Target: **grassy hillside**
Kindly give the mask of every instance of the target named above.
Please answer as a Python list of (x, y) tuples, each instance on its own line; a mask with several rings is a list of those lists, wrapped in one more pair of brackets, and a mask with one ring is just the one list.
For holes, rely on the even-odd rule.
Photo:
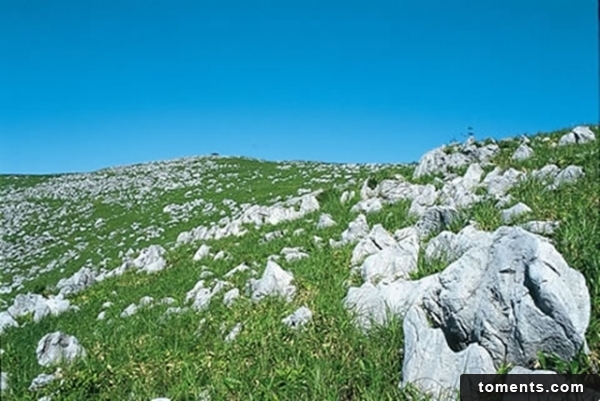
[[(55, 294), (57, 281), (72, 275), (83, 267), (113, 269), (119, 266), (130, 247), (134, 257), (142, 248), (155, 244), (165, 247), (167, 268), (152, 275), (128, 271), (120, 277), (108, 278), (68, 298), (78, 308), (34, 323), (31, 315), (18, 318), (19, 327), (9, 327), (0, 337), (1, 358), (0, 371), (9, 373), (10, 390), (2, 395), (5, 400), (36, 400), (48, 394), (54, 400), (149, 400), (156, 397), (168, 397), (172, 400), (382, 400), (418, 397), (412, 389), (398, 389), (402, 363), (403, 326), (395, 319), (366, 333), (357, 328), (342, 302), (352, 281), (349, 264), (354, 245), (332, 248), (327, 241), (338, 238), (357, 214), (349, 210), (360, 198), (341, 204), (340, 197), (346, 189), (358, 193), (365, 179), (373, 185), (397, 174), (418, 183), (438, 183), (433, 175), (412, 180), (415, 165), (342, 165), (300, 162), (276, 163), (240, 158), (193, 158), (108, 169), (93, 173), (50, 176), (0, 176), (2, 231), (0, 275), (0, 312), (9, 307), (17, 293)], [(524, 220), (554, 220), (561, 223), (551, 240), (570, 266), (584, 273), (592, 300), (592, 317), (586, 336), (591, 352), (567, 363), (541, 355), (540, 366), (564, 372), (598, 372), (600, 357), (600, 183), (598, 142), (560, 147), (552, 146), (567, 130), (529, 137), (534, 156), (521, 162), (510, 159), (520, 141), (514, 140), (499, 141), (501, 150), (492, 163), (526, 172), (554, 163), (561, 169), (570, 165), (582, 166), (586, 176), (551, 192), (536, 180), (525, 180), (509, 191), (515, 202), (525, 202), (534, 211)], [(248, 234), (176, 245), (179, 233), (235, 215), (243, 204), (267, 205), (319, 189), (320, 210), (302, 218), (275, 225), (247, 226)], [(39, 366), (36, 360), (36, 344), (46, 334), (58, 330), (75, 336), (87, 351), (87, 357), (62, 367), (62, 378), (37, 391), (27, 390), (34, 376), (56, 370)], [(284, 247), (301, 247), (308, 257), (295, 261), (277, 260), (281, 267), (293, 273), (296, 294), (291, 303), (275, 296), (255, 303), (245, 293), (247, 280), (261, 275), (270, 256), (280, 254)], [(243, 263), (252, 268), (232, 276), (223, 291), (213, 297), (208, 308), (200, 312), (191, 309), (165, 314), (168, 308), (189, 306), (185, 297), (202, 276), (211, 287), (231, 269)], [(484, 200), (465, 209), (450, 229), (457, 232), (471, 220), (490, 232), (503, 224), (494, 201)], [(380, 223), (390, 232), (416, 223), (407, 213), (411, 203), (399, 202), (367, 215), (369, 226)], [(281, 320), (301, 306), (308, 306), (314, 319), (302, 329), (292, 331)], [(213, 254), (224, 251), (226, 258), (192, 260), (201, 243), (209, 245)], [(146, 295), (155, 300), (129, 317), (120, 317), (122, 311)], [(421, 262), (415, 279), (438, 271), (446, 265)], [(315, 227), (321, 213), (329, 213), (338, 224), (321, 230)], [(233, 288), (238, 288), (242, 295), (229, 307), (222, 303), (223, 293)], [(237, 323), (242, 329), (232, 342), (224, 340)], [(281, 230), (282, 235), (266, 242), (264, 235)], [(99, 312), (105, 311), (105, 320), (96, 320)], [(175, 301), (171, 304), (160, 301), (168, 297)]]

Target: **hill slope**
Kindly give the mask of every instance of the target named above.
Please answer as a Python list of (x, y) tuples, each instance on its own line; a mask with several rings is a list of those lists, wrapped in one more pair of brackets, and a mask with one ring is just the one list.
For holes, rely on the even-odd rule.
[[(454, 144), (427, 153), (417, 165), (340, 165), (302, 162), (275, 163), (239, 158), (192, 158), (107, 169), (88, 174), (0, 177), (2, 228), (0, 247), (0, 338), (3, 399), (106, 400), (121, 399), (144, 400), (167, 396), (172, 400), (235, 399), (396, 399), (439, 388), (419, 384), (417, 379), (454, 380), (457, 372), (443, 371), (463, 362), (464, 352), (478, 352), (482, 359), (473, 369), (503, 371), (517, 365), (528, 368), (541, 367), (562, 372), (597, 372), (600, 349), (600, 256), (598, 140), (587, 140), (591, 131), (579, 128), (515, 139)], [(559, 313), (571, 323), (565, 332), (572, 347), (565, 350), (523, 328), (529, 343), (517, 343), (524, 353), (500, 355), (509, 362), (500, 364), (491, 338), (499, 334), (483, 325), (478, 335), (453, 328), (445, 316), (454, 308), (444, 299), (461, 291), (455, 286), (475, 288), (460, 301), (489, 296), (533, 303), (556, 299), (550, 306), (537, 304), (511, 309), (511, 315), (543, 313), (551, 331)], [(512, 267), (526, 293), (515, 295), (490, 283), (490, 270)], [(45, 334), (62, 332), (61, 342), (76, 356), (79, 343), (86, 356), (60, 362), (59, 371), (51, 362), (53, 345)], [(563, 280), (550, 286), (531, 284), (538, 261), (569, 277), (569, 291)], [(430, 335), (447, 364), (427, 373), (429, 354), (414, 337)], [(485, 322), (491, 312), (478, 309), (472, 311)], [(523, 329), (515, 321), (505, 328), (509, 332)], [(426, 315), (429, 323), (420, 328), (418, 314)], [(541, 283), (547, 282), (550, 273), (540, 268)], [(579, 351), (585, 341), (590, 349), (587, 355)], [(534, 262), (518, 265), (525, 254)], [(506, 315), (489, 318), (498, 325)], [(502, 339), (507, 349), (517, 340)], [(548, 355), (556, 350), (562, 359)]]

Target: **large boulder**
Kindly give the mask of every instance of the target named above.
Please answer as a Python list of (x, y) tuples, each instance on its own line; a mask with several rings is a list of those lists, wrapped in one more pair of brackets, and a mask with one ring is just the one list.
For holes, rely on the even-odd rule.
[(447, 343), (456, 352), (466, 349), (471, 344), (478, 344), (487, 349), (497, 366), (503, 362), (527, 367), (536, 358), (539, 351), (555, 354), (568, 361), (585, 345), (585, 333), (590, 319), (590, 299), (583, 275), (569, 266), (548, 240), (517, 227), (501, 227), (493, 235), (490, 242), (481, 247), (474, 247), (440, 273), (440, 290), (425, 297), (424, 304), (433, 322), (444, 331)]

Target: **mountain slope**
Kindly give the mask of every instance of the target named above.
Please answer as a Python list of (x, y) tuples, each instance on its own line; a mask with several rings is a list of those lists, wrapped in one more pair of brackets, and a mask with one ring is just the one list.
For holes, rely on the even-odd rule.
[[(598, 141), (561, 145), (570, 129), (524, 138), (449, 145), (423, 157), (419, 165), (339, 165), (307, 162), (275, 163), (239, 158), (192, 158), (107, 169), (88, 174), (71, 174), (48, 177), (0, 176), (2, 223), (0, 285), (0, 333), (1, 365), (8, 389), (3, 392), (4, 399), (34, 399), (49, 395), (56, 400), (169, 398), (173, 400), (220, 399), (396, 399), (416, 393), (419, 386), (398, 387), (403, 375), (404, 341), (402, 314), (393, 315), (363, 331), (346, 302), (350, 287), (359, 288), (366, 279), (355, 251), (365, 233), (345, 243), (338, 243), (361, 212), (365, 214), (369, 231), (379, 224), (388, 233), (412, 227), (419, 229), (416, 264), (406, 279), (429, 278), (446, 268), (452, 261), (426, 256), (427, 245), (443, 230), (458, 233), (469, 225), (490, 233), (505, 225), (515, 226), (529, 221), (556, 222), (554, 232), (546, 235), (569, 266), (583, 274), (592, 304), (586, 335), (590, 355), (577, 354), (571, 363), (548, 357), (537, 362), (557, 371), (596, 372), (600, 349), (600, 255)], [(40, 366), (35, 349), (46, 334), (58, 331), (77, 337), (87, 356), (61, 365), (60, 379), (30, 391), (32, 380), (42, 373), (53, 374), (57, 368)], [(284, 285), (279, 271), (270, 283), (280, 284), (278, 296), (268, 296), (268, 282), (259, 280), (271, 260), (294, 277)], [(453, 209), (451, 221), (424, 229), (426, 210), (435, 206)], [(531, 174), (553, 163), (566, 179), (555, 188)], [(292, 328), (281, 321), (303, 305), (311, 311), (313, 317), (304, 327)], [(531, 210), (510, 221), (503, 221), (503, 211), (521, 201)], [(475, 170), (474, 164), (481, 165), (481, 175), (465, 190), (463, 178)], [(336, 224), (320, 228), (323, 213), (328, 214)], [(522, 159), (512, 157), (526, 147), (533, 153)], [(421, 204), (403, 192), (419, 191)], [(25, 313), (14, 313), (18, 298)], [(229, 306), (223, 303), (225, 293), (234, 298)], [(40, 294), (35, 300), (16, 294)], [(512, 167), (516, 176), (501, 175)], [(239, 272), (228, 274), (233, 268), (244, 265)], [(426, 202), (425, 192), (436, 193)], [(363, 258), (378, 251), (365, 251)]]

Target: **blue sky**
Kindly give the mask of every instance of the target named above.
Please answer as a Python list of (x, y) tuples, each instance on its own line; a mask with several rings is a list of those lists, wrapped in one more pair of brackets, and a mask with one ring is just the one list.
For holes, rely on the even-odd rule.
[(598, 17), (596, 0), (542, 0), (250, 1), (135, 1), (89, 0), (83, 1), (1, 0), (0, 9), (0, 173), (45, 173), (90, 171), (104, 167), (217, 152), (223, 155), (239, 155), (276, 160), (304, 159), (337, 162), (408, 162), (417, 160), (425, 151), (454, 139), (462, 140), (467, 127), (472, 126), (477, 137), (503, 137), (561, 128), (580, 123), (598, 122)]

